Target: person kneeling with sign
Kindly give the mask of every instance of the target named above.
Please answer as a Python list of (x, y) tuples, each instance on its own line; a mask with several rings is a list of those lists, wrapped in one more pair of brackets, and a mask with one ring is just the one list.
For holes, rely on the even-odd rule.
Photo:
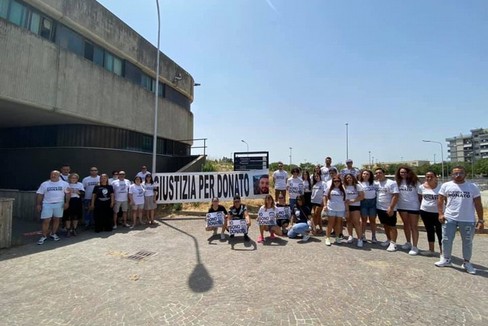
[[(297, 204), (293, 207), (292, 211), (292, 220), (295, 224), (292, 227), (288, 232), (288, 237), (294, 238), (298, 235), (302, 235), (302, 241), (308, 241), (310, 238), (310, 228), (308, 222), (311, 216), (310, 209), (305, 205), (304, 200), (304, 196), (300, 194), (297, 198)], [(312, 220), (312, 229), (316, 228), (315, 227)]]
[(248, 228), (251, 224), (250, 218), (247, 209), (246, 205), (241, 204), (241, 199), (239, 195), (235, 195), (233, 199), (233, 206), (230, 207), (228, 213), (228, 229), (230, 234), (230, 238), (233, 238), (235, 234), (244, 233), (244, 241), (250, 241), (248, 234)]
[(219, 205), (219, 200), (217, 197), (213, 197), (211, 205), (206, 216), (206, 231), (212, 231), (213, 229), (213, 234), (217, 236), (218, 228), (221, 227), (221, 240), (225, 240), (225, 228), (227, 216), (227, 211), (223, 205)]
[(273, 197), (270, 195), (266, 195), (264, 199), (264, 205), (259, 208), (258, 214), (258, 218), (257, 218), (259, 226), (260, 231), (260, 235), (257, 240), (258, 243), (264, 243), (264, 231), (270, 231), (270, 239), (275, 239), (275, 233), (281, 236), (283, 235), (282, 230), (277, 224), (276, 216), (277, 214)]

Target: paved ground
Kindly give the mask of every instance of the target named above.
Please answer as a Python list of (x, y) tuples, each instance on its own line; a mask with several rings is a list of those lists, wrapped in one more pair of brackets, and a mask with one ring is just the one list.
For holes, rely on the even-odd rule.
[[(31, 236), (31, 244), (0, 251), (0, 325), (306, 325), (488, 325), (488, 239), (486, 235), (476, 237), (473, 261), (479, 270), (477, 276), (470, 275), (460, 269), (461, 260), (456, 259), (454, 268), (437, 268), (432, 264), (439, 258), (422, 256), (411, 257), (405, 252), (389, 253), (379, 246), (368, 244), (361, 250), (346, 244), (326, 248), (323, 237), (312, 238), (307, 244), (295, 239), (280, 239), (263, 245), (252, 242), (244, 244), (239, 237), (231, 243), (215, 238), (208, 239), (211, 233), (205, 232), (202, 219), (179, 218), (159, 221), (157, 227), (133, 230), (119, 229), (116, 233), (99, 236), (89, 232), (57, 242), (49, 241), (43, 246), (36, 246), (37, 236)], [(154, 254), (140, 260), (130, 258), (141, 250)], [(426, 249), (426, 235), (422, 231), (420, 248)], [(455, 241), (454, 255), (460, 255), (460, 241)], [(257, 226), (253, 224), (250, 235), (254, 240), (257, 236)]]

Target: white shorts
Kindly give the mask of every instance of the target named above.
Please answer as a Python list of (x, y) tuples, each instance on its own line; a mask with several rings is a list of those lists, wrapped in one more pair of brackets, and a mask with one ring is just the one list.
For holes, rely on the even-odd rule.
[(59, 202), (61, 203), (43, 203), (42, 206), (41, 215), (41, 219), (46, 219), (54, 217), (57, 218), (61, 218), (63, 217), (64, 207), (64, 202)]
[(144, 208), (144, 204), (136, 204), (138, 205), (132, 205), (131, 208), (133, 211), (139, 210), (143, 210)]

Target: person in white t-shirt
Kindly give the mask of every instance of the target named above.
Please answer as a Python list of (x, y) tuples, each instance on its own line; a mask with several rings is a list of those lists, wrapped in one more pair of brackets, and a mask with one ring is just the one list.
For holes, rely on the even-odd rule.
[(70, 165), (68, 164), (63, 164), (60, 169), (60, 178), (62, 181), (69, 182), (69, 178), (71, 171)]
[(324, 197), (326, 194), (326, 183), (321, 179), (320, 172), (315, 172), (313, 179), (314, 179), (312, 189), (311, 200), (311, 204), (313, 209), (312, 218), (315, 226), (319, 226), (319, 230), (315, 229), (312, 230), (312, 235), (323, 234), (323, 226), (321, 214), (323, 210), (324, 206)]
[(340, 173), (341, 179), (345, 180), (344, 179), (345, 175), (347, 174), (351, 174), (357, 179), (359, 175), (360, 172), (358, 168), (354, 167), (353, 166), (353, 160), (349, 159), (347, 159), (346, 162), (346, 168), (342, 169)]
[(69, 178), (69, 184), (70, 196), (69, 207), (64, 213), (63, 219), (65, 224), (67, 238), (72, 235), (77, 236), (77, 227), (79, 222), (82, 218), (83, 214), (83, 206), (82, 201), (85, 193), (85, 189), (83, 185), (79, 180), (79, 175), (75, 173), (72, 173)]
[(325, 198), (325, 204), (327, 208), (328, 223), (327, 224), (326, 234), (325, 245), (330, 246), (331, 242), (330, 240), (332, 229), (336, 230), (335, 231), (336, 237), (335, 243), (340, 245), (341, 241), (341, 237), (337, 235), (342, 232), (342, 220), (346, 215), (348, 208), (345, 204), (346, 196), (342, 181), (338, 176), (334, 176), (331, 180), (331, 185), (327, 188), (327, 192)]
[(137, 176), (138, 176), (142, 179), (140, 180), (145, 180), (145, 178), (147, 175), (151, 175), (151, 171), (150, 173), (147, 169), (147, 166), (143, 165), (142, 167), (141, 165), (141, 171), (137, 173), (136, 177)]
[(36, 204), (36, 208), (40, 215), (42, 222), (42, 236), (36, 244), (43, 245), (48, 236), (51, 219), (53, 220), (52, 230), (50, 236), (55, 241), (59, 241), (60, 239), (56, 233), (59, 226), (59, 221), (63, 216), (64, 209), (68, 209), (69, 205), (70, 195), (69, 187), (68, 183), (60, 179), (60, 172), (54, 169), (50, 174), (50, 179), (42, 183), (37, 191)]
[(285, 197), (286, 197), (287, 182), (288, 177), (288, 173), (284, 170), (283, 169), (283, 164), (280, 160), (280, 162), (278, 162), (278, 170), (274, 171), (272, 177), (275, 189), (275, 197), (273, 198), (278, 198), (280, 193)]
[(325, 162), (325, 167), (324, 165), (321, 169), (321, 177), (324, 182), (327, 182), (331, 180), (332, 178), (329, 173), (329, 172), (331, 168), (336, 168), (331, 165), (332, 161), (331, 157), (326, 157)]
[(364, 193), (361, 185), (357, 181), (353, 174), (347, 173), (344, 177), (344, 188), (346, 195), (346, 206), (348, 206), (348, 209), (346, 213), (347, 228), (349, 236), (348, 235), (347, 243), (353, 243), (354, 240), (353, 235), (353, 228), (355, 229), (357, 237), (357, 247), (363, 247), (363, 235), (361, 226), (360, 205), (361, 200), (364, 198)]
[(144, 197), (145, 189), (142, 183), (142, 179), (138, 176), (136, 176), (133, 181), (133, 183), (129, 188), (129, 202), (131, 207), (132, 213), (132, 226), (129, 228), (134, 228), (137, 223), (138, 218), (141, 225), (144, 224), (142, 219), (143, 215), (144, 205), (145, 195)]
[(128, 193), (130, 185), (130, 181), (127, 179), (125, 179), (126, 174), (125, 171), (119, 171), (118, 175), (118, 179), (112, 182), (113, 192), (114, 190), (115, 204), (113, 207), (114, 213), (114, 224), (113, 228), (116, 229), (117, 227), (117, 214), (121, 208), (122, 214), (123, 224), (126, 228), (131, 226), (127, 223), (128, 199)]
[(89, 176), (83, 178), (82, 183), (85, 189), (85, 195), (83, 199), (84, 215), (84, 220), (85, 226), (89, 227), (89, 226), (93, 224), (93, 213), (91, 209), (90, 210), (92, 196), (93, 192), (95, 186), (99, 184), (100, 178), (97, 167), (91, 167), (90, 169)]
[(399, 192), (397, 184), (393, 181), (386, 178), (385, 171), (381, 168), (376, 168), (375, 173), (376, 179), (374, 183), (377, 193), (376, 207), (378, 216), (385, 229), (385, 233), (387, 237), (387, 241), (381, 243), (382, 246), (387, 247), (387, 251), (392, 252), (396, 251), (397, 249), (396, 243), (398, 234), (396, 226), (397, 221), (396, 210), (396, 205), (398, 201)]
[(425, 226), (429, 245), (429, 251), (432, 256), (434, 252), (435, 237), (437, 236), (441, 254), (442, 254), (442, 226), (439, 220), (438, 208), (437, 206), (438, 196), (441, 185), (438, 181), (436, 173), (432, 171), (427, 171), (425, 174), (425, 181), (419, 188), (419, 194), (421, 197), (420, 215)]
[(418, 225), (420, 210), (420, 202), (419, 189), (420, 183), (416, 174), (410, 167), (402, 166), (397, 169), (395, 174), (395, 178), (399, 191), (399, 199), (397, 205), (397, 209), (401, 218), (402, 218), (406, 243), (401, 248), (405, 250), (410, 250), (409, 255), (416, 255), (419, 253), (418, 246), (418, 240), (419, 236)]
[(365, 237), (366, 228), (368, 220), (370, 225), (372, 236), (371, 241), (373, 244), (377, 243), (376, 232), (376, 189), (374, 183), (374, 178), (372, 170), (363, 170), (360, 176), (359, 181), (363, 189), (364, 195), (360, 208), (361, 210), (363, 240), (366, 240)]
[(287, 183), (287, 190), (289, 194), (289, 203), (292, 208), (296, 205), (296, 201), (297, 197), (304, 194), (304, 191), (303, 180), (297, 176), (299, 176), (299, 170), (296, 166), (291, 170), (292, 176), (293, 177), (288, 178)]
[[(461, 267), (471, 274), (475, 274), (476, 270), (470, 262), (472, 254), (473, 239), (475, 234), (476, 227), (483, 228), (484, 222), (483, 209), (480, 192), (479, 188), (474, 184), (465, 181), (466, 172), (464, 167), (460, 166), (455, 166), (452, 171), (452, 181), (443, 183), (439, 191), (438, 204), (439, 220), (442, 224), (442, 246), (443, 252), (440, 261), (435, 263), (436, 266), (441, 267), (452, 266), (451, 257), (453, 243), (458, 227), (461, 235), (463, 259), (465, 259)], [(478, 218), (476, 222), (475, 210)]]
[(154, 182), (151, 174), (147, 174), (144, 180), (143, 185), (145, 189), (144, 196), (144, 210), (146, 211), (146, 215), (149, 224), (154, 224), (155, 209), (157, 208), (156, 200), (157, 202), (159, 188)]

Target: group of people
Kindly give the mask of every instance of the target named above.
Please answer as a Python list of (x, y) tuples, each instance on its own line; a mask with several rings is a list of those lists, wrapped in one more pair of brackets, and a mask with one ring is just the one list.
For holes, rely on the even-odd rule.
[[(96, 167), (90, 168), (89, 175), (80, 182), (80, 176), (76, 173), (71, 173), (69, 165), (63, 165), (60, 170), (51, 171), (49, 180), (42, 183), (37, 191), (36, 206), (42, 221), (42, 235), (38, 242), (41, 246), (49, 237), (56, 241), (60, 240), (57, 232), (61, 221), (68, 237), (77, 235), (78, 225), (83, 221), (87, 228), (93, 227), (95, 232), (110, 231), (117, 229), (119, 216), (124, 227), (134, 228), (138, 222), (144, 225), (143, 214), (145, 212), (148, 223), (153, 225), (155, 213), (158, 188), (146, 166), (142, 167), (131, 183), (127, 178), (125, 171), (113, 171), (111, 179), (107, 174), (99, 174)], [(132, 214), (132, 225), (127, 224), (127, 216), (130, 207)]]
[[(453, 241), (458, 227), (461, 233), (464, 261), (462, 266), (469, 274), (477, 273), (471, 262), (473, 239), (476, 228), (483, 228), (483, 210), (479, 188), (475, 184), (465, 181), (466, 173), (464, 167), (458, 165), (452, 169), (451, 181), (441, 184), (434, 171), (427, 171), (423, 184), (410, 167), (404, 166), (397, 169), (393, 180), (387, 178), (383, 168), (359, 170), (353, 166), (353, 160), (346, 160), (346, 167), (340, 171), (332, 165), (332, 159), (327, 156), (324, 167), (316, 166), (311, 178), (306, 170), (300, 176), (300, 170), (296, 167), (291, 169), (291, 178), (283, 168), (283, 164), (279, 161), (278, 170), (273, 172), (272, 177), (275, 187), (275, 196), (266, 195), (257, 217), (259, 228), (258, 244), (265, 241), (264, 232), (269, 232), (269, 238), (274, 239), (276, 235), (294, 238), (301, 235), (303, 241), (308, 241), (311, 235), (323, 233), (323, 216), (327, 221), (327, 227), (325, 231), (325, 246), (331, 246), (333, 237), (338, 245), (344, 239), (351, 244), (355, 242), (358, 247), (363, 247), (366, 240), (365, 233), (369, 221), (371, 232), (371, 243), (377, 243), (376, 218), (378, 217), (385, 230), (386, 240), (379, 243), (390, 253), (398, 250), (397, 213), (401, 217), (406, 242), (400, 247), (413, 256), (419, 254), (418, 244), (419, 238), (418, 224), (420, 217), (425, 226), (429, 248), (428, 254), (435, 255), (436, 236), (441, 258), (435, 265), (439, 267), (450, 266)], [(214, 198), (209, 212), (221, 211), (225, 216), (221, 229), (221, 238), (225, 239), (225, 233), (231, 220), (245, 219), (249, 228), (250, 221), (246, 207), (237, 195), (229, 211), (219, 204), (218, 198)], [(347, 237), (342, 235), (344, 222), (346, 223)], [(217, 233), (217, 227), (206, 228)], [(249, 240), (246, 230), (244, 235), (245, 241)], [(285, 203), (287, 193), (290, 204)]]

